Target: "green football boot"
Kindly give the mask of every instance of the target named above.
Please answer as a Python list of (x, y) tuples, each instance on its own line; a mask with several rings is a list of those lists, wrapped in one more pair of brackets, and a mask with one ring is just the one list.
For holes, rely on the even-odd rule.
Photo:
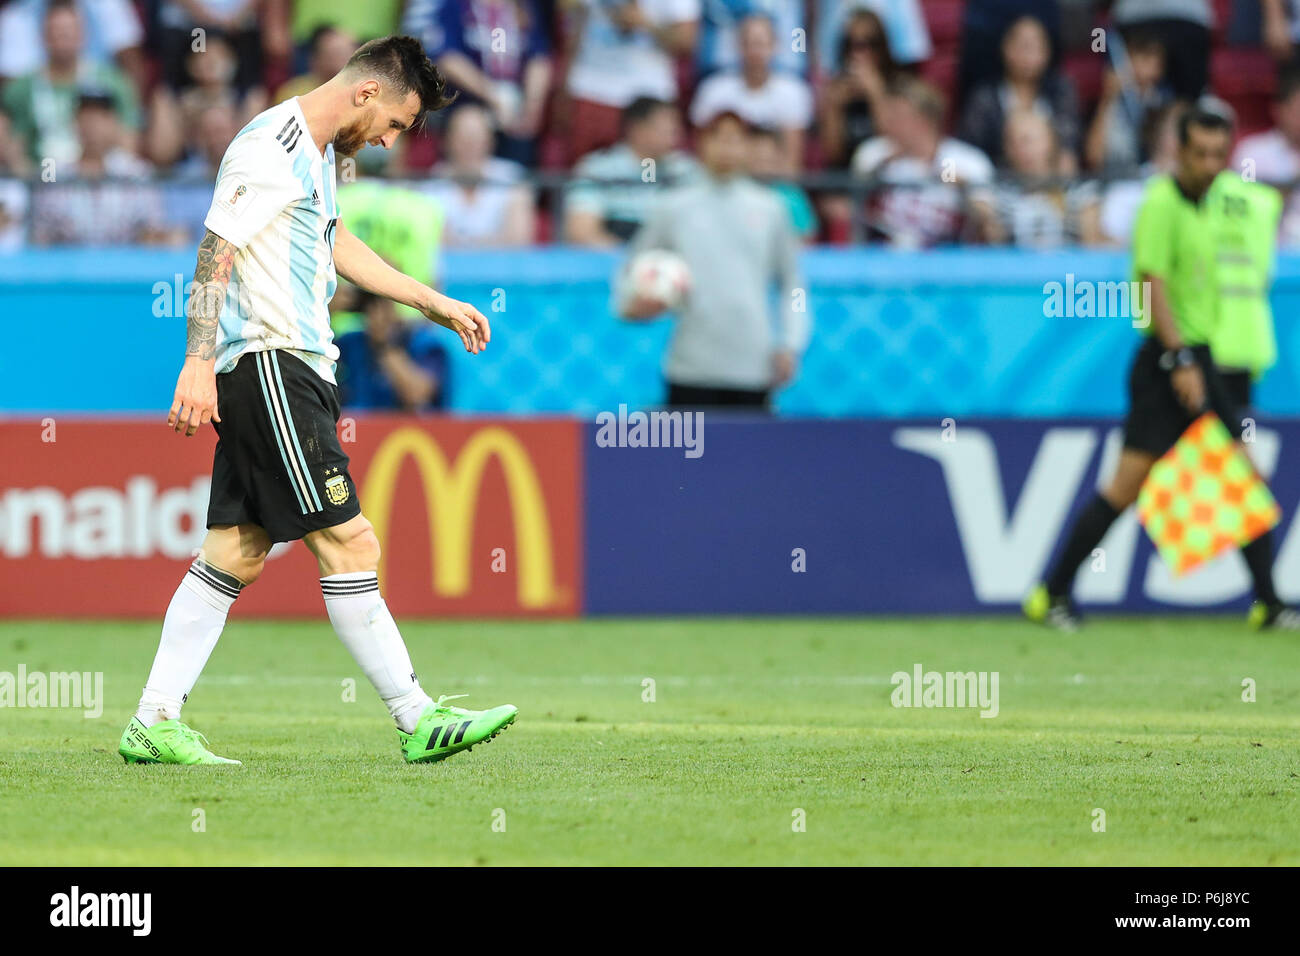
[(242, 765), (239, 760), (218, 756), (207, 749), (207, 741), (205, 737), (177, 719), (165, 720), (146, 728), (138, 718), (133, 716), (123, 734), (119, 746), (119, 753), (127, 763), (164, 763), (190, 765), (204, 764), (213, 765)]
[(1030, 621), (1067, 633), (1073, 633), (1079, 630), (1082, 623), (1081, 617), (1074, 603), (1067, 597), (1055, 597), (1050, 594), (1045, 583), (1039, 582), (1026, 597), (1022, 605), (1022, 611)]
[(1300, 612), (1281, 603), (1269, 604), (1256, 600), (1249, 609), (1247, 621), (1250, 627), (1256, 630), (1276, 630), (1291, 631), (1300, 630)]
[(403, 754), (407, 762), (435, 762), (491, 739), (515, 721), (518, 709), (512, 705), (501, 705), (482, 712), (444, 705), (444, 701), (468, 695), (439, 696), (437, 703), (430, 703), (425, 709), (413, 733), (407, 734), (399, 729), (398, 734)]

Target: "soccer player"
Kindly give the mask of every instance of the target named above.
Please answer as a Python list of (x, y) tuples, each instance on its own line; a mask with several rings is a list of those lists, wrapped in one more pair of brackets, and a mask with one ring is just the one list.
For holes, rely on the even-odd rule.
[(158, 652), (136, 712), (123, 734), (118, 751), (128, 763), (237, 764), (208, 750), (205, 738), (181, 721), (181, 709), (222, 632), (230, 608), (243, 588), (257, 581), (273, 543), (302, 539), (318, 561), (326, 610), (334, 629), (389, 708), (406, 761), (437, 761), (493, 737), (516, 718), (511, 704), (475, 712), (432, 701), (417, 681), (406, 647), (378, 589), (379, 542), (361, 507), (336, 430), (340, 409), (328, 307), (339, 274), (364, 290), (409, 306), (458, 335), (468, 353), (477, 354), (490, 342), (489, 321), (471, 305), (453, 300), (392, 268), (346, 229), (336, 201), (335, 155), (353, 156), (365, 143), (389, 148), (427, 112), (448, 105), (444, 80), (413, 37), (390, 36), (364, 44), (331, 81), (257, 115), (233, 140), (221, 162), (187, 311), (188, 343), (167, 426), (190, 437), (211, 420), (219, 438), (214, 457), (206, 538), (166, 611)]
[[(1174, 174), (1155, 176), (1147, 185), (1139, 213), (1133, 243), (1134, 279), (1149, 284), (1144, 304), (1145, 338), (1133, 361), (1128, 382), (1130, 404), (1119, 463), (1108, 487), (1091, 501), (1077, 519), (1047, 580), (1037, 585), (1023, 603), (1028, 618), (1066, 632), (1076, 630), (1081, 620), (1070, 594), (1076, 573), (1119, 515), (1135, 501), (1151, 467), (1205, 409), (1213, 410), (1239, 441), (1243, 424), (1236, 404), (1213, 363), (1209, 343), (1221, 314), (1217, 276), (1217, 237), (1223, 230), (1223, 218), (1238, 215), (1241, 205), (1212, 199), (1211, 186), (1225, 167), (1232, 138), (1231, 123), (1220, 114), (1198, 108), (1187, 111), (1179, 120), (1179, 154)], [(1300, 630), (1300, 614), (1282, 604), (1273, 587), (1271, 534), (1266, 533), (1241, 549), (1252, 578), (1256, 600), (1248, 619), (1254, 627)]]

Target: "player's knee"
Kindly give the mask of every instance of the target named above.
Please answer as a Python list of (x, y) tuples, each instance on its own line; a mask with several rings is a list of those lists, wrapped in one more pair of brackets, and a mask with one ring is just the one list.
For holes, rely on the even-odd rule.
[(243, 582), (245, 586), (253, 584), (261, 575), (265, 566), (265, 555), (257, 557), (247, 557), (242, 560), (238, 570), (231, 572)]
[(380, 544), (378, 538), (369, 522), (363, 522), (352, 528), (346, 536), (333, 539), (319, 553), (323, 568), (327, 568), (330, 573), (348, 573), (377, 570), (380, 556)]
[(245, 554), (235, 551), (228, 551), (221, 553), (213, 553), (205, 548), (201, 556), (208, 565), (234, 576), (246, 586), (253, 584), (260, 576), (265, 566), (266, 554)]
[(372, 527), (368, 526), (350, 540), (349, 545), (350, 556), (355, 563), (363, 565), (359, 570), (377, 570), (381, 554), (381, 548), (379, 540)]
[(264, 532), (258, 533), (241, 529), (235, 533), (210, 533), (205, 540), (200, 553), (201, 558), (206, 564), (234, 576), (246, 586), (255, 582), (262, 573), (271, 544)]

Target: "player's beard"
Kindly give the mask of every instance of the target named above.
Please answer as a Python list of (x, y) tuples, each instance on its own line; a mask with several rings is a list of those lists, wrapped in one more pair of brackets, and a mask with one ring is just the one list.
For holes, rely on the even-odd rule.
[(366, 143), (365, 131), (369, 124), (368, 118), (362, 118), (355, 123), (340, 130), (335, 135), (332, 142), (336, 153), (346, 157), (354, 156)]

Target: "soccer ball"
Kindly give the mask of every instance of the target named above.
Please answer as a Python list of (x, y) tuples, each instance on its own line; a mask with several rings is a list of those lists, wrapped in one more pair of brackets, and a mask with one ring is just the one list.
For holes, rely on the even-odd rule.
[(628, 283), (631, 296), (661, 301), (669, 311), (683, 306), (690, 291), (691, 281), (689, 269), (684, 259), (679, 255), (669, 251), (656, 249), (643, 252), (636, 256), (629, 265)]

